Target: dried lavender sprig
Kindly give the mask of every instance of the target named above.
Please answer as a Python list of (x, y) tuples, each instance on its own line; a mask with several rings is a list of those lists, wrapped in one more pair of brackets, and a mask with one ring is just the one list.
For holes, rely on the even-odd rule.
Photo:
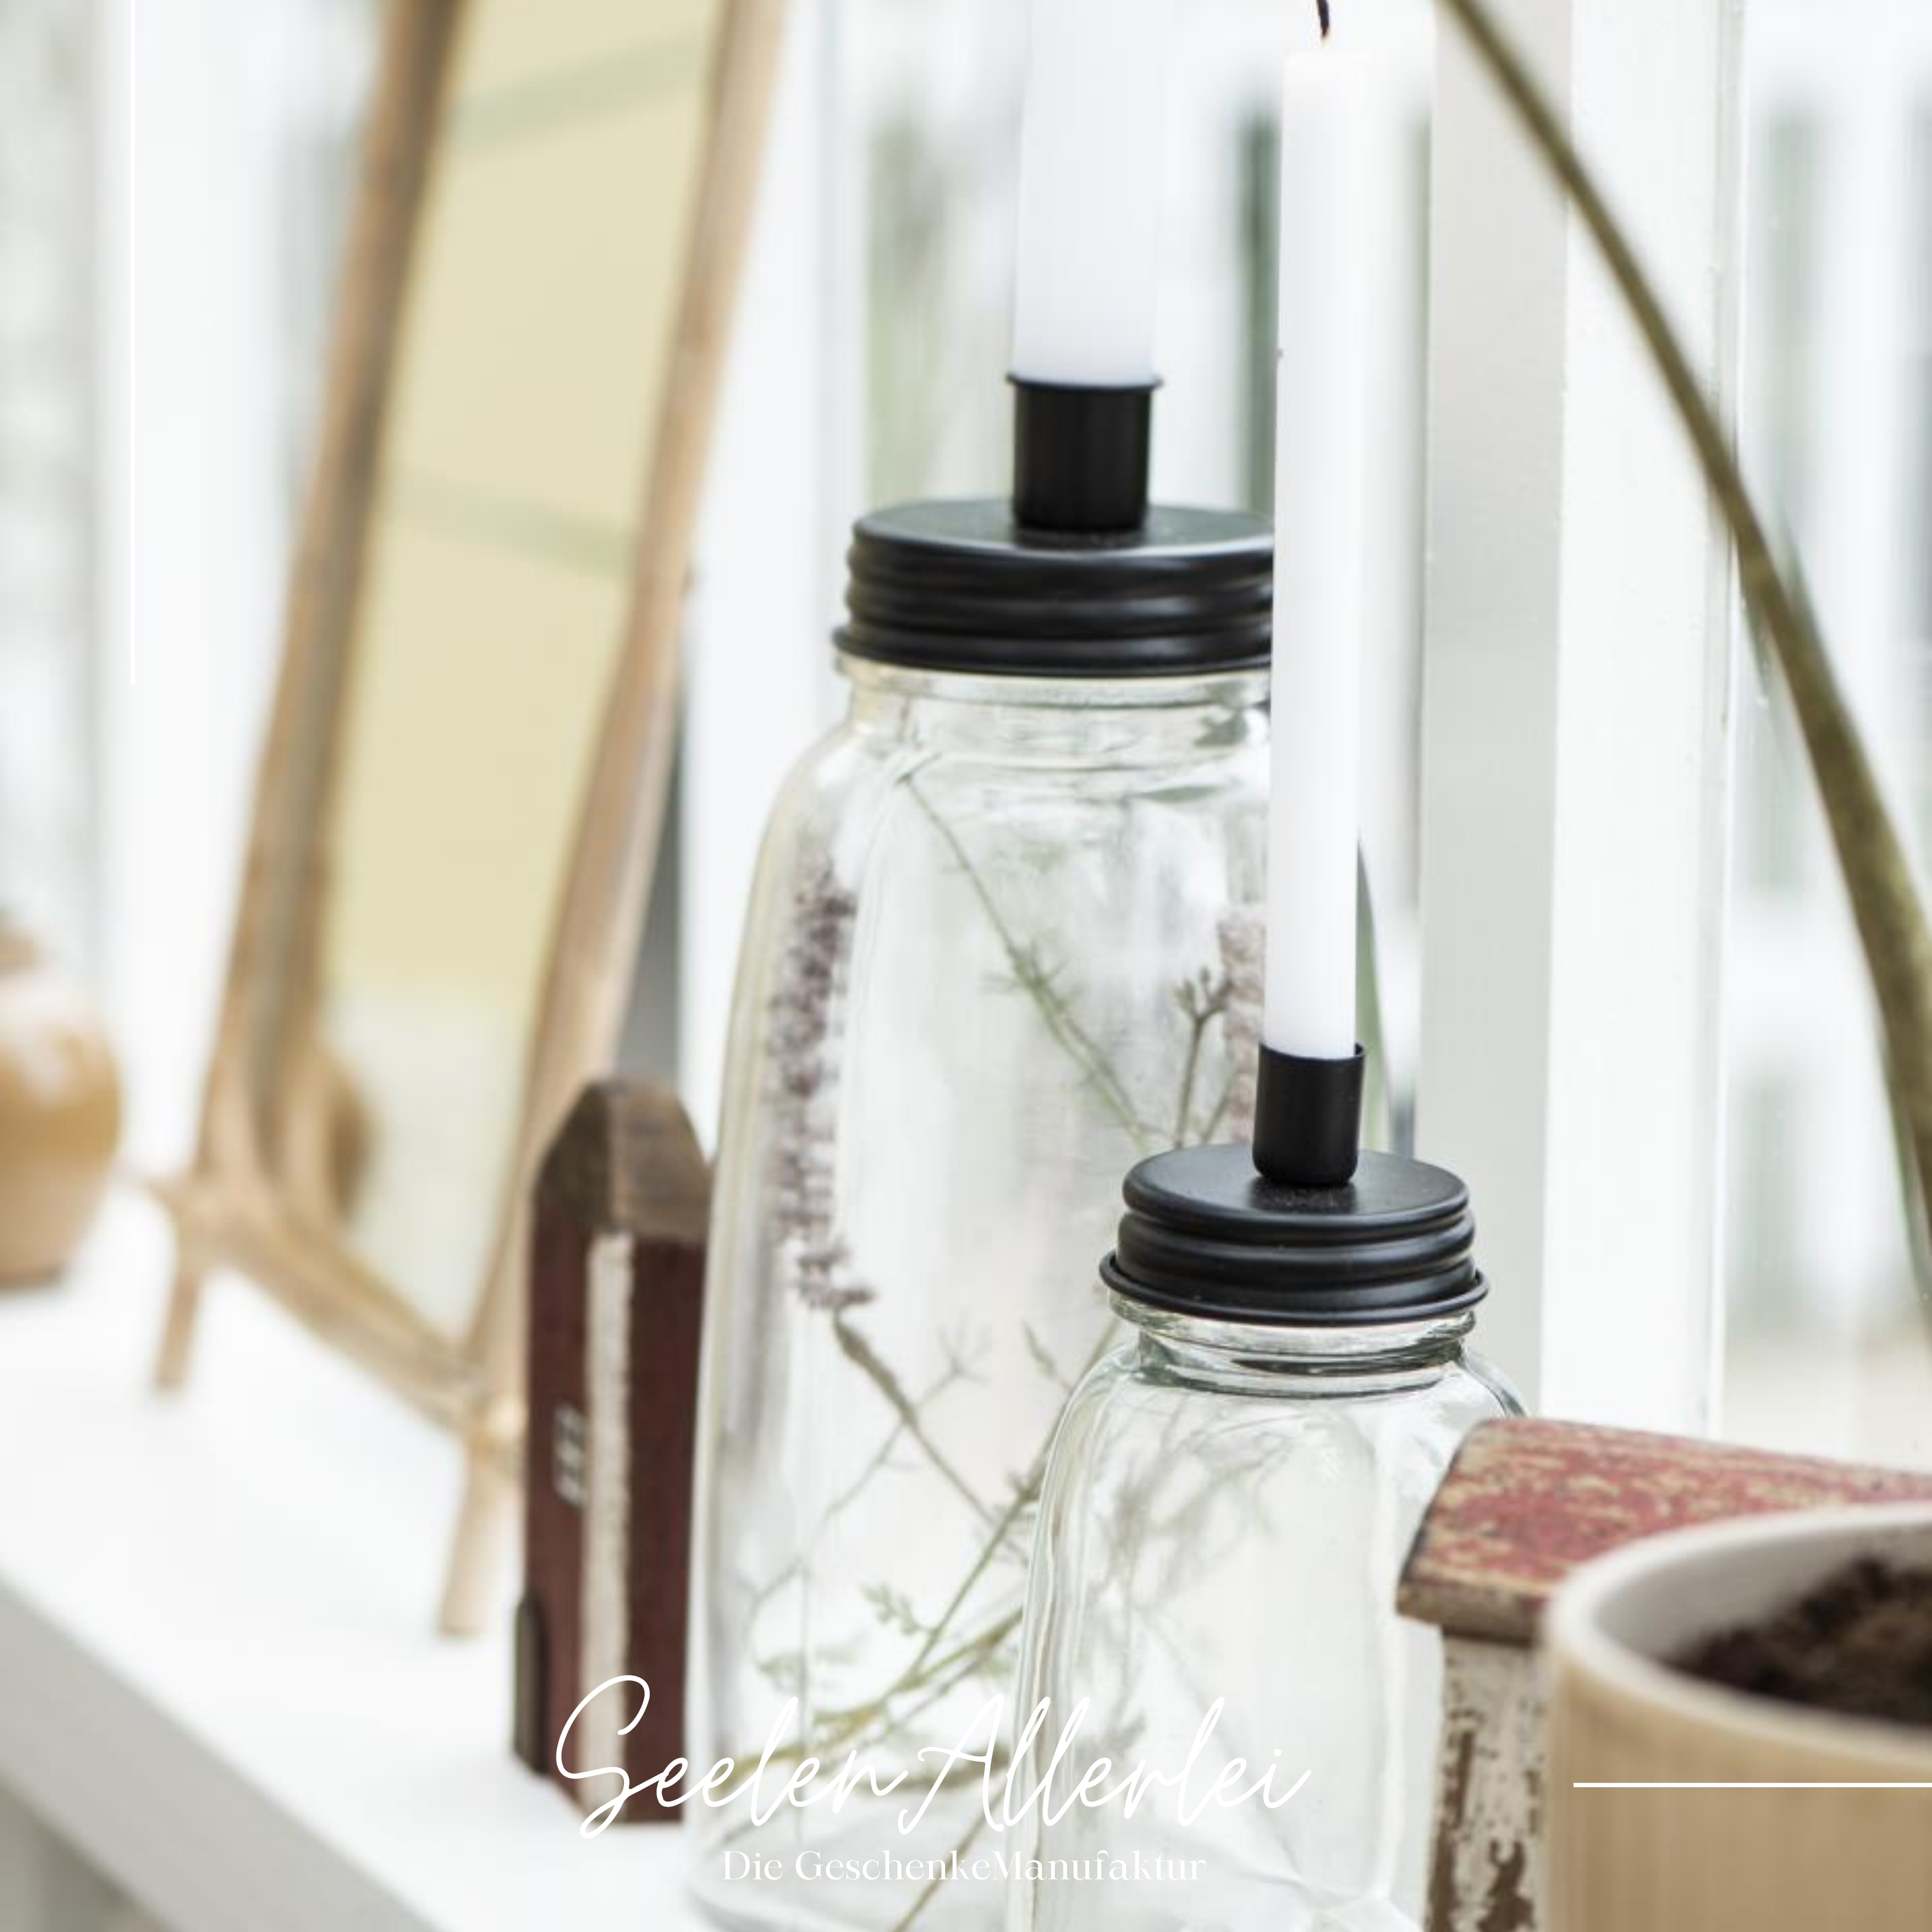
[(919, 1408), (896, 1374), (848, 1318), (853, 1311), (878, 1299), (876, 1290), (857, 1276), (838, 1226), (836, 1164), (837, 1084), (856, 897), (840, 882), (830, 860), (819, 856), (802, 867), (794, 889), (791, 916), (770, 1006), (772, 1136), (767, 1168), (772, 1238), (799, 1300), (808, 1310), (830, 1316), (841, 1353), (873, 1382), (904, 1430), (944, 1480), (983, 1521), (994, 1514), (927, 1433)]
[(853, 1274), (849, 1251), (838, 1231), (835, 1145), (838, 1054), (837, 1038), (848, 984), (851, 938), (858, 909), (855, 896), (840, 883), (830, 860), (820, 856), (803, 866), (794, 887), (790, 922), (770, 1007), (771, 1135), (767, 1168), (772, 1234), (798, 1298), (807, 1308), (838, 1316), (876, 1299), (876, 1292)]

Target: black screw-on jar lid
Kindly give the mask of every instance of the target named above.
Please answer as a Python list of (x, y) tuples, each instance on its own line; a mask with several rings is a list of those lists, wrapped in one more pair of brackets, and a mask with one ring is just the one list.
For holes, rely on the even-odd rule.
[(1139, 529), (1125, 533), (1044, 532), (1020, 526), (1006, 501), (922, 502), (874, 513), (858, 522), (850, 554), (849, 616), (837, 642), (850, 655), (925, 669), (994, 675), (1107, 677), (1172, 675), (1265, 665), (1271, 639), (1273, 538), (1267, 521), (1241, 512), (1153, 506)]
[(922, 502), (882, 511), (860, 520), (850, 552), (849, 619), (836, 640), (847, 654), (921, 669), (997, 676), (1111, 678), (1184, 675), (1264, 665), (1271, 640), (1273, 539), (1266, 520), (1242, 513), (1150, 506), (1154, 384), (1094, 388), (1014, 377), (1014, 482), (1011, 500)]
[(1101, 1264), (1104, 1280), (1116, 1293), (1148, 1306), (1214, 1319), (1290, 1326), (1368, 1325), (1429, 1320), (1473, 1308), (1487, 1292), (1474, 1259), (1474, 1224), (1466, 1186), (1454, 1174), (1425, 1163), (1365, 1152), (1351, 1184), (1304, 1190), (1262, 1178), (1246, 1144), (1180, 1150), (1142, 1162), (1128, 1177), (1116, 1250)]

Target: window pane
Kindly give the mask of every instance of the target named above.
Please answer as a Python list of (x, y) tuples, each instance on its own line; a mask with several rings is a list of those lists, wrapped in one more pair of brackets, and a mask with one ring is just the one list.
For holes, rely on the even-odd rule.
[[(1748, 459), (1766, 512), (1797, 544), (1838, 668), (1922, 867), (1932, 837), (1932, 50), (1899, 10), (1868, 10), (1856, 40), (1838, 39), (1831, 63), (1804, 58), (1831, 24), (1797, 0), (1763, 0), (1753, 56), (1743, 432)], [(1726, 1434), (1780, 1447), (1932, 1466), (1932, 1313), (1915, 1262), (1867, 974), (1804, 755), (1778, 675), (1748, 650), (1738, 701), (1737, 832), (1729, 969)]]

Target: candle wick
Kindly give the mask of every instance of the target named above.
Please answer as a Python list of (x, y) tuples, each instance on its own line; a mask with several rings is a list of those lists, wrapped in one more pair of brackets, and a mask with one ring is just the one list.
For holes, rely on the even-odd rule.
[(1325, 40), (1330, 36), (1331, 28), (1330, 0), (1316, 0), (1322, 38)]

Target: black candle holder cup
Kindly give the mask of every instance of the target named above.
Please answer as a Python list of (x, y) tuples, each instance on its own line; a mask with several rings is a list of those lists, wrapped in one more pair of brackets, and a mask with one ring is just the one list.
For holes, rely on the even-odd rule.
[(856, 524), (849, 556), (848, 618), (837, 640), (846, 655), (918, 669), (1006, 676), (1136, 678), (1261, 669), (1268, 664), (1272, 634), (1274, 542), (1269, 522), (1248, 513), (1150, 504), (1148, 490), (1154, 386), (1088, 388), (1014, 379), (1015, 482), (1011, 499), (918, 502), (872, 513)]
[(1466, 1186), (1454, 1174), (1424, 1162), (1358, 1148), (1365, 1057), (1360, 1048), (1347, 1060), (1309, 1060), (1262, 1049), (1254, 1142), (1182, 1149), (1142, 1162), (1128, 1177), (1116, 1250), (1102, 1262), (1102, 1274), (1113, 1292), (1140, 1304), (1210, 1320), (1312, 1327), (1373, 1327), (1447, 1318), (1474, 1307), (1487, 1291), (1474, 1259), (1474, 1223)]

